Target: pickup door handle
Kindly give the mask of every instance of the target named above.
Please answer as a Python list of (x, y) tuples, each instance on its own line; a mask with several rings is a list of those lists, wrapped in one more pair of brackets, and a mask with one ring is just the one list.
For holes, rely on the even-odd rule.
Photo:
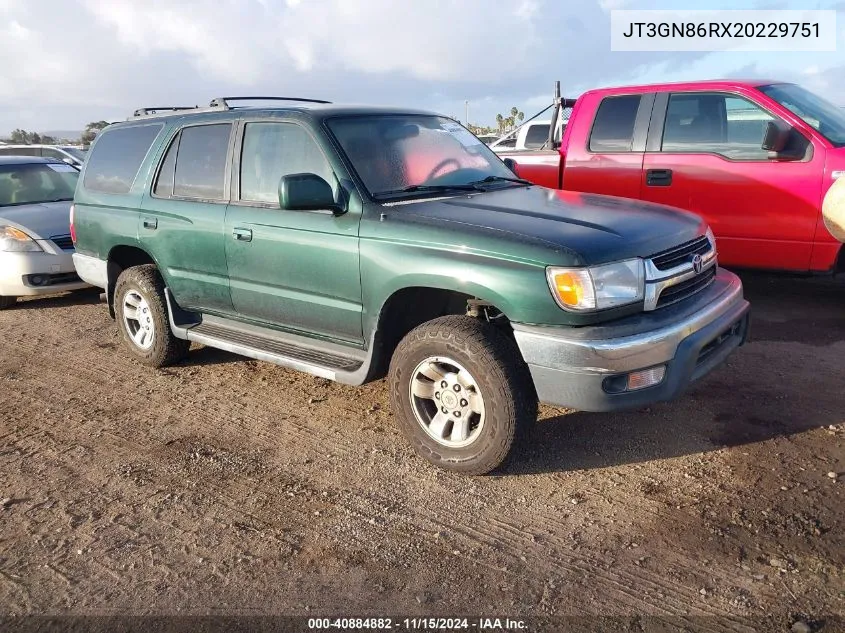
[(252, 230), (244, 228), (233, 228), (233, 236), (236, 240), (249, 242), (252, 241)]
[(646, 184), (649, 186), (669, 186), (672, 182), (672, 170), (668, 169), (650, 169), (646, 171)]
[(157, 229), (157, 218), (144, 217), (142, 220), (143, 226), (144, 228), (153, 230)]

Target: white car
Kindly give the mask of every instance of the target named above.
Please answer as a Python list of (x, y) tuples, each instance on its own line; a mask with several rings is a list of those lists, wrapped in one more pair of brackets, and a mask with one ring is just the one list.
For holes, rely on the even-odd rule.
[(84, 288), (89, 286), (78, 277), (72, 259), (74, 248), (70, 233), (69, 214), (79, 172), (77, 168), (60, 161), (35, 157), (14, 157), (0, 156), (0, 309), (8, 308), (15, 303), (17, 297), (47, 294)]
[[(533, 120), (523, 124), (489, 145), (494, 152), (506, 152), (541, 149), (548, 141), (549, 129), (551, 120)], [(568, 120), (559, 121), (555, 134), (555, 140), (560, 142)]]
[(56, 159), (75, 166), (81, 167), (84, 162), (87, 151), (79, 147), (68, 145), (51, 145), (35, 144), (31, 145), (9, 144), (0, 145), (0, 157), (5, 156), (32, 156)]

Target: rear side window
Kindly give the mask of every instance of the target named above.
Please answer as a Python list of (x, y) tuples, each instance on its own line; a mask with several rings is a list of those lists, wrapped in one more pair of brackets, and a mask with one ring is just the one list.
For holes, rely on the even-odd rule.
[(195, 126), (183, 128), (180, 134), (176, 159), (173, 192), (173, 196), (209, 200), (224, 200), (225, 184), (225, 176), (231, 127), (230, 123)]
[(177, 153), (179, 145), (180, 134), (177, 134), (168, 149), (161, 166), (153, 192), (157, 197), (169, 197), (173, 195), (174, 173)]
[(590, 151), (599, 153), (612, 152), (630, 152), (632, 148), (633, 137), (636, 118), (641, 99), (641, 95), (628, 95), (624, 96), (604, 98), (598, 109), (591, 134), (589, 144)]
[(117, 128), (103, 132), (97, 140), (88, 162), (83, 184), (86, 189), (107, 193), (120, 194), (128, 193), (144, 159), (154, 140), (162, 128), (161, 124)]
[(549, 124), (536, 124), (530, 126), (526, 134), (525, 141), (525, 148), (541, 148), (548, 140)]

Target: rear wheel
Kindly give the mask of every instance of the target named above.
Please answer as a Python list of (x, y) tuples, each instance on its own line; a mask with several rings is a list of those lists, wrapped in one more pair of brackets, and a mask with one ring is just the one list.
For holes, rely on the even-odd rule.
[(0, 310), (5, 309), (10, 307), (16, 303), (16, 297), (4, 296), (0, 296)]
[(126, 346), (135, 358), (143, 364), (154, 367), (162, 367), (180, 361), (187, 353), (190, 343), (174, 336), (170, 328), (164, 293), (164, 283), (155, 265), (143, 265), (130, 268), (121, 273), (116, 284), (114, 300), (116, 320)]
[(391, 361), (389, 376), (391, 403), (401, 430), (420, 454), (435, 465), (464, 474), (479, 475), (493, 470), (505, 461), (515, 440), (526, 434), (537, 417), (537, 401), (528, 370), (514, 342), (493, 325), (474, 318), (462, 316), (446, 316), (428, 322), (411, 331), (398, 345)]

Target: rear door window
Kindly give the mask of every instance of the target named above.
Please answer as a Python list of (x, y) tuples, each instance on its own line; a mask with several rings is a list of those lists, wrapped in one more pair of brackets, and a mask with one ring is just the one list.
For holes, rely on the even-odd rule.
[(635, 124), (642, 95), (624, 95), (626, 96), (608, 97), (603, 99), (598, 109), (589, 140), (589, 148), (591, 152), (599, 153), (620, 152), (631, 152), (632, 148)]
[(102, 132), (95, 143), (92, 153), (88, 160), (83, 185), (86, 189), (115, 194), (124, 194), (129, 192), (142, 163), (154, 140), (163, 127), (163, 124), (150, 124), (124, 127), (120, 127)]
[(529, 128), (526, 134), (525, 141), (525, 147), (527, 148), (534, 149), (542, 147), (548, 140), (549, 124), (532, 124)]
[(230, 123), (186, 127), (181, 130), (176, 158), (173, 193), (177, 197), (210, 200), (223, 200), (225, 191), (225, 178), (231, 127)]

